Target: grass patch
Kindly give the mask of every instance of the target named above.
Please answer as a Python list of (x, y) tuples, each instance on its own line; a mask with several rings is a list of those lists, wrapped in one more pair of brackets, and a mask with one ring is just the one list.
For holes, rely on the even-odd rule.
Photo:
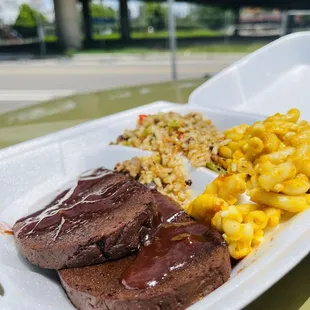
[[(198, 30), (178, 31), (177, 32), (177, 37), (180, 38), (185, 38), (206, 37), (223, 36), (225, 32), (221, 31), (208, 30), (200, 29), (196, 29)], [(141, 32), (132, 32), (131, 37), (134, 39), (161, 39), (170, 37), (168, 31), (158, 31), (153, 33)], [(113, 34), (108, 34), (104, 35), (100, 34), (94, 34), (93, 37), (94, 40), (116, 40), (121, 38), (120, 33), (111, 33)], [(53, 42), (57, 41), (57, 36), (55, 35), (48, 35), (44, 38), (46, 42)]]
[(110, 53), (117, 54), (142, 54), (157, 53), (163, 53), (168, 52), (168, 50), (162, 49), (153, 49), (141, 47), (125, 47), (123, 48), (118, 48), (98, 49), (91, 49), (78, 51), (77, 54), (112, 54)]
[(104, 35), (100, 34), (93, 34), (93, 39), (96, 40), (116, 40), (121, 39), (121, 37), (119, 33), (113, 33)]
[(55, 35), (46, 35), (45, 38), (45, 42), (56, 42), (57, 40), (57, 36)]
[[(265, 45), (268, 42), (246, 43), (229, 43), (229, 36), (226, 42), (220, 43), (212, 44), (212, 43), (201, 45), (196, 45), (192, 44), (188, 47), (179, 47), (177, 52), (181, 54), (202, 53), (250, 53)], [(116, 48), (108, 48), (84, 50), (77, 53), (84, 53), (93, 54), (104, 53), (127, 54), (137, 54), (160, 53), (165, 53), (169, 52), (169, 49), (153, 49), (149, 47), (126, 47), (124, 44), (124, 47)], [(177, 31), (177, 38), (186, 38), (205, 37), (220, 36), (224, 34), (220, 31), (204, 30), (199, 30), (185, 31)], [(146, 39), (155, 38), (168, 39), (168, 31), (162, 31), (149, 34), (151, 33), (133, 32), (132, 36), (133, 39)], [(120, 39), (120, 33), (113, 33), (109, 35), (94, 35), (94, 40), (115, 40)], [(57, 41), (57, 36), (45, 36), (46, 42), (53, 42)]]
[[(209, 30), (197, 29), (199, 30), (183, 31), (177, 31), (176, 34), (178, 38), (185, 38), (190, 37), (188, 38), (202, 37), (206, 37), (223, 36), (225, 32)], [(159, 32), (150, 33), (134, 32), (132, 34), (132, 38), (135, 39), (157, 38), (168, 38), (169, 36), (169, 32), (167, 31), (161, 31)]]
[[(198, 30), (181, 31), (177, 31), (176, 35), (177, 35), (178, 38), (183, 38), (208, 37), (223, 36), (225, 32), (221, 31), (208, 30), (200, 29), (196, 29)], [(132, 32), (131, 35), (132, 39), (164, 39), (169, 37), (169, 32), (167, 31), (158, 31), (153, 33), (141, 32)], [(120, 39), (121, 37), (119, 33), (113, 33), (111, 34), (106, 35), (94, 34), (93, 36), (94, 40), (111, 40)]]

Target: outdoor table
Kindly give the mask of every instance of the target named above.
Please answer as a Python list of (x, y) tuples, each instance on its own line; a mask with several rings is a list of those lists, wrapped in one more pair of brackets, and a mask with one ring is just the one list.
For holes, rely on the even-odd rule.
[[(6, 147), (41, 136), (91, 120), (149, 103), (160, 100), (164, 100), (179, 103), (186, 103), (189, 95), (192, 91), (204, 81), (202, 80), (192, 80), (188, 81), (182, 81), (175, 83), (171, 82), (120, 89), (86, 94), (76, 95), (45, 102), (15, 111), (6, 113), (0, 115), (0, 148)], [(248, 310), (310, 310), (310, 254), (298, 264), (298, 265), (279, 281), (244, 309)], [(236, 292), (242, 296), (243, 292)]]

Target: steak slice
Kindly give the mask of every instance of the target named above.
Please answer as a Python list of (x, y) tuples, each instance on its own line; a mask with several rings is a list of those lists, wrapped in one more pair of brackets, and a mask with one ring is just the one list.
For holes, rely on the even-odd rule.
[(16, 222), (13, 228), (19, 250), (33, 264), (46, 268), (57, 269), (86, 266), (101, 263), (107, 260), (112, 260), (131, 254), (136, 251), (153, 225), (153, 221), (158, 222), (158, 214), (153, 195), (147, 187), (139, 183), (129, 176), (102, 168), (100, 168), (82, 175), (74, 186), (61, 194), (45, 208)]
[[(178, 223), (162, 225), (155, 237), (156, 242), (152, 241), (151, 245), (145, 247), (136, 255), (115, 261), (88, 267), (63, 270), (58, 271), (61, 282), (70, 300), (77, 309), (84, 310), (123, 310), (146, 309), (150, 310), (169, 309), (184, 309), (193, 303), (214, 290), (228, 280), (231, 271), (230, 258), (222, 236), (214, 230), (192, 221), (179, 224)], [(163, 230), (176, 226), (176, 235), (172, 239), (173, 232)], [(184, 251), (184, 259), (183, 264), (177, 263), (182, 257), (180, 250)], [(190, 248), (193, 252), (193, 255), (188, 256)], [(189, 233), (194, 233), (194, 235), (185, 236)], [(167, 266), (167, 256), (170, 260)], [(152, 259), (152, 250), (155, 254)], [(171, 247), (172, 253), (168, 252)], [(157, 251), (161, 249), (163, 252)]]
[(155, 188), (151, 189), (159, 214), (161, 224), (162, 223), (184, 222), (191, 221), (191, 217), (182, 209), (178, 203), (171, 198), (158, 192)]

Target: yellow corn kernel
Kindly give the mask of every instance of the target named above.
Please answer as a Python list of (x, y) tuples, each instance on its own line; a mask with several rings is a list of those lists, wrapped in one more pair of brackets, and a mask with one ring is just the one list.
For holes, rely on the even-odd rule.
[(260, 229), (264, 229), (267, 225), (269, 217), (264, 213), (265, 212), (260, 210), (250, 211), (247, 215), (244, 216), (244, 222), (248, 223), (250, 222), (254, 223), (255, 227), (259, 228)]
[(254, 188), (248, 191), (251, 198), (251, 201), (262, 204), (272, 207), (278, 208), (286, 211), (294, 213), (304, 211), (308, 207), (309, 201), (309, 195), (305, 194), (306, 195), (294, 196), (290, 196), (278, 193), (271, 192), (267, 192), (259, 188)]
[(265, 210), (264, 211), (269, 218), (267, 226), (270, 227), (276, 227), (279, 223), (281, 216), (281, 210), (279, 209), (268, 207), (263, 209)]

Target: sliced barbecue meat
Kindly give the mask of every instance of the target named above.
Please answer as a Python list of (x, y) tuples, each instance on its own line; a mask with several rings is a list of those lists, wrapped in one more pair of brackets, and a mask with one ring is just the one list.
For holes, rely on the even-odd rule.
[(224, 241), (219, 233), (208, 227), (191, 221), (189, 222), (166, 224), (161, 225), (150, 245), (144, 246), (139, 252), (137, 256), (128, 257), (115, 261), (88, 267), (63, 270), (58, 271), (63, 286), (70, 300), (77, 309), (84, 310), (133, 310), (137, 309), (146, 310), (153, 310), (163, 309), (167, 310), (184, 309), (193, 303), (214, 290), (228, 280), (231, 271), (230, 258)]
[(60, 194), (56, 199), (43, 209), (17, 221), (13, 228), (17, 243), (22, 255), (32, 263), (45, 268), (57, 269), (86, 266), (101, 263), (107, 260), (117, 259), (131, 254), (138, 249), (141, 243), (154, 225), (154, 222), (158, 223), (158, 213), (154, 198), (150, 190), (129, 176), (101, 168), (83, 174), (74, 186)]

